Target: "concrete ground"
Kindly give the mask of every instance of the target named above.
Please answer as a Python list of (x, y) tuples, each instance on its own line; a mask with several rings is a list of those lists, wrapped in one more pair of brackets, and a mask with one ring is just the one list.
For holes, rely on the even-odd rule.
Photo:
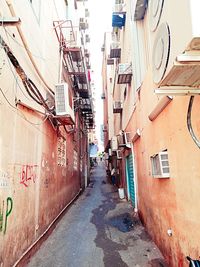
[(101, 164), (92, 170), (91, 183), (81, 196), (73, 204), (58, 224), (50, 236), (42, 245), (38, 252), (32, 258), (27, 267), (119, 267), (125, 267), (129, 266), (142, 267), (165, 267), (167, 266), (159, 250), (150, 238), (136, 215), (135, 215), (131, 206), (126, 200), (120, 200), (117, 188), (113, 186), (107, 181), (105, 172), (104, 163), (99, 163)]

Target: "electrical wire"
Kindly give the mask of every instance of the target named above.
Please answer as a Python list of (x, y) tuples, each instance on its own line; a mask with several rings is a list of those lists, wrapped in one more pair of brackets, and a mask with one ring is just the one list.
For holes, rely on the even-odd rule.
[[(41, 56), (35, 54), (30, 51), (30, 49), (27, 50), (33, 55), (33, 56), (37, 58), (45, 61), (47, 60), (52, 62), (53, 60), (53, 62), (57, 62), (57, 60), (52, 58), (45, 58)], [(25, 49), (25, 47), (14, 38), (11, 33), (7, 30), (5, 26), (3, 26), (5, 31), (16, 44), (22, 48)]]
[(27, 119), (25, 115), (17, 108), (12, 104), (10, 102), (6, 96), (1, 88), (0, 87), (0, 91), (6, 101), (9, 105), (11, 107), (21, 113), (18, 113), (20, 117), (21, 117), (25, 120), (32, 125), (37, 126), (41, 125), (42, 124), (48, 119), (48, 115), (45, 115), (45, 116), (42, 121), (43, 122), (38, 123), (34, 123)]
[(44, 106), (44, 108), (50, 112), (54, 110), (54, 107), (50, 108), (48, 106), (46, 103), (46, 102), (39, 90), (38, 90), (36, 86), (31, 79), (29, 79), (21, 66), (17, 59), (12, 52), (9, 47), (3, 39), (1, 35), (0, 37), (0, 41), (5, 51), (16, 71), (20, 77), (23, 83), (26, 90), (30, 97), (34, 99), (37, 103), (43, 106)]
[(193, 140), (198, 147), (199, 149), (200, 147), (200, 141), (196, 136), (192, 127), (191, 117), (192, 109), (193, 106), (194, 96), (191, 96), (189, 102), (187, 116), (187, 126), (190, 134)]

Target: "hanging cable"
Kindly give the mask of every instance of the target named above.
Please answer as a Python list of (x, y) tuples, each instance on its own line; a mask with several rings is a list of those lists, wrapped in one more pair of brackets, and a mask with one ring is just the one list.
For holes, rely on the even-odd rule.
[(9, 106), (15, 110), (19, 111), (20, 112), (19, 115), (21, 117), (29, 123), (34, 126), (38, 126), (42, 124), (48, 119), (48, 115), (45, 115), (41, 122), (37, 123), (34, 123), (27, 119), (25, 115), (17, 108), (15, 107), (17, 106), (12, 105), (6, 96), (1, 88), (0, 87), (0, 91), (6, 101), (9, 105)]
[[(28, 47), (28, 45), (25, 38), (20, 26), (18, 24), (16, 27), (20, 37), (22, 41), (28, 55), (30, 60), (33, 65), (36, 72), (45, 86), (51, 93), (52, 94), (54, 95), (54, 92), (53, 91), (48, 85), (42, 76), (41, 73), (38, 68), (32, 56)], [(15, 17), (16, 17), (16, 16), (13, 6), (9, 0), (6, 0), (6, 2), (10, 11), (12, 16)]]
[(187, 126), (191, 136), (193, 140), (198, 147), (199, 149), (200, 147), (200, 141), (196, 136), (192, 127), (191, 116), (192, 109), (194, 98), (194, 96), (191, 96), (189, 102), (188, 110), (187, 115)]
[(0, 42), (2, 45), (13, 66), (14, 66), (16, 71), (20, 77), (22, 81), (27, 92), (31, 98), (35, 100), (38, 104), (43, 106), (46, 110), (50, 112), (54, 110), (54, 107), (49, 108), (45, 100), (40, 92), (36, 86), (31, 79), (29, 79), (24, 71), (20, 65), (18, 61), (12, 52), (9, 47), (0, 35)]

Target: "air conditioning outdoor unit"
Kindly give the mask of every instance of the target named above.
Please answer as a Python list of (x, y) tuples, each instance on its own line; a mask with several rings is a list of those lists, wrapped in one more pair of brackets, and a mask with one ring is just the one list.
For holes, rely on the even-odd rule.
[(130, 83), (132, 78), (132, 65), (129, 63), (122, 63), (118, 65), (118, 78), (117, 83), (120, 84)]
[(125, 12), (125, 8), (124, 10), (125, 5), (122, 3), (118, 3), (120, 4), (115, 4), (113, 11), (114, 12), (118, 12), (116, 13), (120, 12), (119, 13), (121, 12)]
[(115, 0), (115, 4), (124, 4), (124, 0)]
[(89, 26), (87, 20), (84, 19), (86, 18), (80, 18), (79, 23), (79, 28), (80, 30), (84, 30), (88, 29)]
[(107, 126), (105, 125), (104, 124), (102, 128), (103, 132), (106, 132), (107, 130)]
[(110, 147), (108, 150), (108, 155), (111, 156), (112, 156), (112, 149)]
[(123, 104), (122, 101), (115, 101), (113, 105), (113, 112), (116, 113), (121, 113), (123, 108)]
[(117, 156), (117, 159), (120, 160), (122, 159), (122, 150), (117, 150), (116, 152)]
[(117, 151), (118, 149), (118, 143), (117, 136), (113, 136), (111, 139), (111, 147), (112, 151)]
[(105, 100), (103, 99), (107, 98), (105, 97), (105, 93), (102, 93), (101, 95), (101, 99)]
[(131, 148), (131, 142), (130, 133), (128, 132), (123, 132), (123, 134), (119, 135), (118, 136), (118, 141), (119, 147)]
[(86, 34), (85, 37), (86, 42), (90, 42), (90, 38), (89, 34)]
[[(55, 102), (56, 112), (56, 116), (64, 118), (64, 120), (68, 121), (66, 120), (68, 119), (72, 121), (70, 122), (74, 122), (75, 121), (74, 116), (74, 112), (70, 105), (69, 104), (69, 99), (68, 84), (66, 83), (63, 83), (55, 85)], [(75, 123), (71, 123), (69, 124), (73, 124)]]
[(120, 58), (121, 54), (120, 42), (112, 42), (110, 46), (110, 58)]
[(118, 74), (120, 75), (125, 74), (123, 75), (128, 74), (132, 74), (132, 67), (130, 63), (120, 63), (118, 66)]
[(170, 177), (169, 166), (168, 153), (167, 151), (163, 151), (151, 157), (152, 170), (152, 174), (154, 178), (168, 178)]
[(90, 14), (88, 9), (85, 9), (85, 17), (89, 17)]
[(130, 132), (124, 132), (124, 134), (125, 144), (127, 148), (131, 148), (131, 136)]

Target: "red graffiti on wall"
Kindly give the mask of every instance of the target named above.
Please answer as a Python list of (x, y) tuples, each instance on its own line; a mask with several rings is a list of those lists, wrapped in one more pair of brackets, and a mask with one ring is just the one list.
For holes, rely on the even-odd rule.
[(20, 184), (22, 184), (26, 187), (28, 187), (29, 183), (29, 181), (33, 181), (33, 183), (35, 183), (37, 176), (37, 169), (38, 165), (22, 165), (20, 175), (19, 173), (20, 177)]

